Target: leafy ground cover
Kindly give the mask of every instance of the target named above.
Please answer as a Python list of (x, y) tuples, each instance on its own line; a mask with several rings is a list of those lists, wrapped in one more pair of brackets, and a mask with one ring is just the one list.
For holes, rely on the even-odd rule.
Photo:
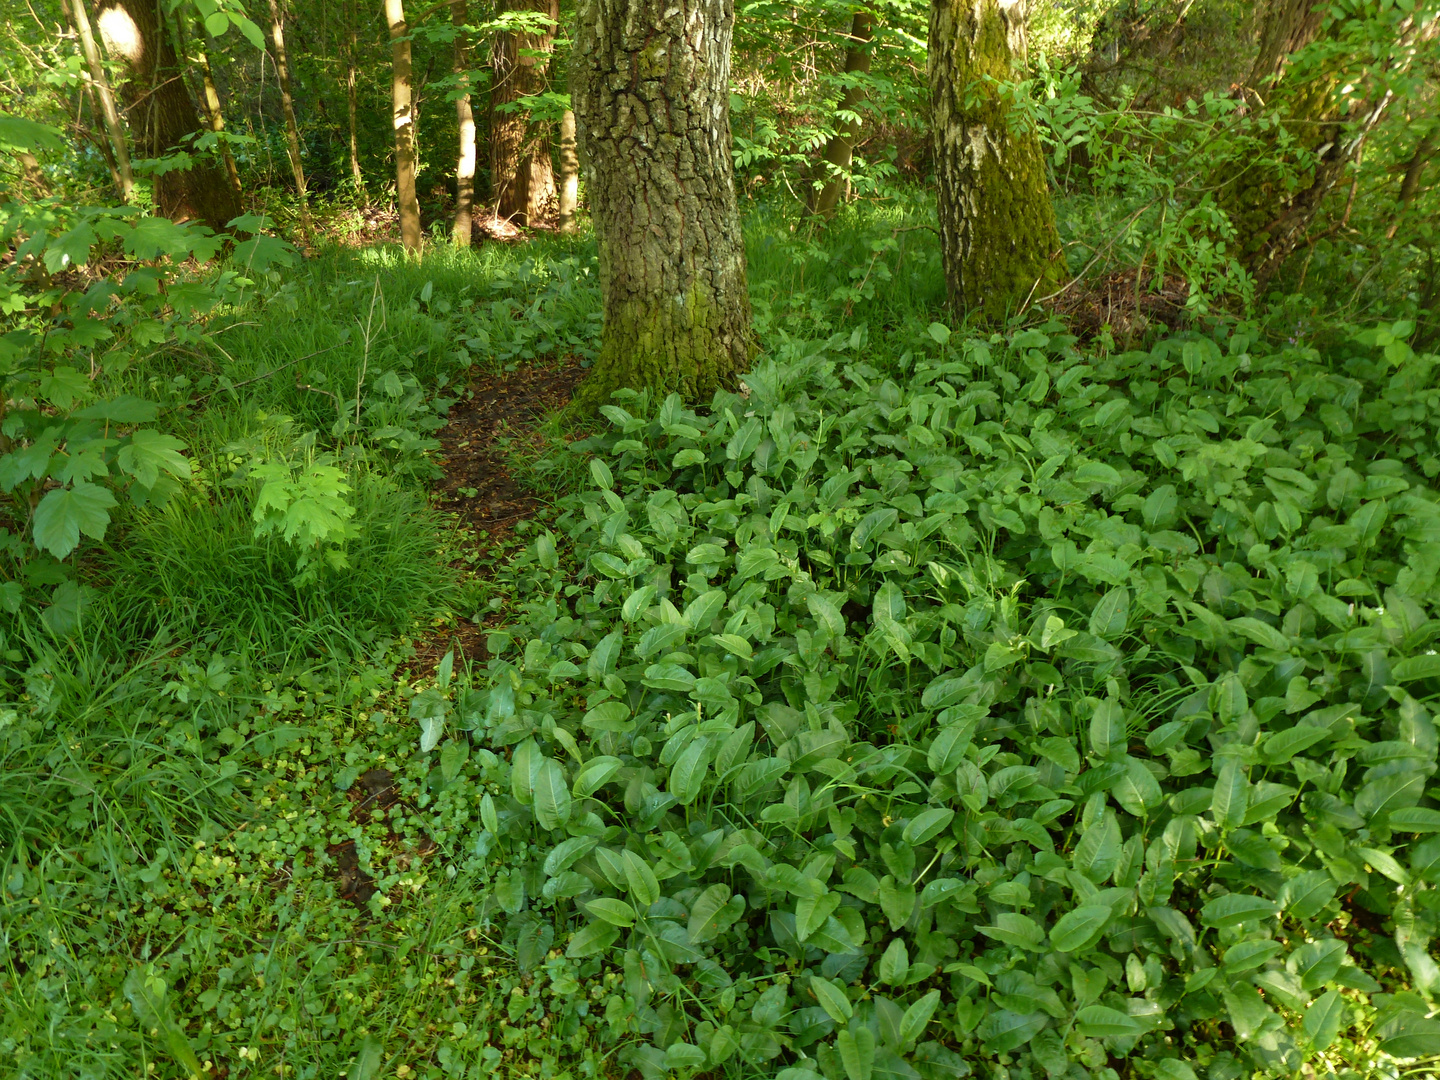
[[(933, 237), (904, 214), (849, 221), (817, 241), (759, 213), (749, 224), (750, 279), (764, 354), (742, 389), (695, 410), (658, 395), (617, 399), (595, 433), (562, 429), (510, 443), (508, 467), (550, 506), (495, 480), (497, 421), (564, 398), (549, 358), (593, 356), (597, 304), (592, 248), (559, 242), (402, 262), (386, 249), (326, 252), (205, 318), (209, 339), (101, 371), (63, 413), (128, 396), (155, 404), (154, 426), (190, 463), (164, 505), (118, 504), (104, 540), (63, 559), (14, 545), (0, 712), (0, 1059), (22, 1076), (786, 1076), (786, 1080), (987, 1077), (1391, 1076), (1428, 1069), (1440, 1047), (1433, 1007), (1440, 817), (1434, 801), (1436, 640), (1435, 357), (1411, 352), (1404, 324), (1307, 345), (1234, 323), (1199, 324), (1128, 352), (1074, 339), (1058, 322), (987, 335), (935, 323), (943, 293)], [(260, 510), (266, 481), (305, 505), (307, 476), (335, 483), (338, 560), (311, 560)], [(437, 507), (506, 540), (486, 546), (452, 532)]]

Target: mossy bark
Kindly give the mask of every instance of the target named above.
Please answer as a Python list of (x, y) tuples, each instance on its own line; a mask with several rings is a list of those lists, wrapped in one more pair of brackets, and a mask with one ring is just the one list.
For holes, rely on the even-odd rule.
[(696, 400), (733, 383), (750, 361), (752, 341), (743, 244), (734, 189), (729, 110), (730, 47), (734, 17), (733, 0), (581, 0), (572, 65), (572, 90), (580, 149), (598, 242), (604, 317), (601, 353), (576, 399), (576, 408), (587, 411), (605, 403), (615, 389), (652, 387)]
[(1033, 298), (1047, 294), (1066, 277), (1039, 136), (1015, 116), (995, 84), (1010, 80), (1025, 51), (1024, 3), (1017, 0), (933, 0), (929, 32), (929, 72), (942, 249), (950, 304), (957, 316), (978, 311), (991, 320), (1002, 318)]
[[(1238, 258), (1263, 286), (1277, 273), (1288, 257), (1304, 243), (1325, 199), (1345, 177), (1372, 130), (1395, 99), (1387, 92), (1372, 101), (1352, 99), (1342, 104), (1336, 92), (1347, 78), (1343, 55), (1337, 52), (1321, 64), (1295, 65), (1294, 56), (1321, 38), (1339, 38), (1347, 19), (1326, 20), (1331, 9), (1312, 0), (1277, 0), (1269, 6), (1261, 31), (1257, 56), (1245, 89), (1246, 104), (1256, 113), (1271, 115), (1279, 124), (1264, 126), (1254, 140), (1242, 144), (1238, 153), (1218, 163), (1210, 185), (1235, 230)], [(1410, 30), (1401, 24), (1402, 35)]]

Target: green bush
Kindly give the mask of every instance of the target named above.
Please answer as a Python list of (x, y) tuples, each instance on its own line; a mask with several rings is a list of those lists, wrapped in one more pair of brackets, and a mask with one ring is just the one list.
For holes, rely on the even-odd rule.
[(1151, 352), (1084, 356), (1054, 326), (962, 343), (936, 324), (922, 346), (881, 372), (846, 341), (785, 345), (703, 413), (639, 394), (604, 409), (613, 430), (584, 442), (595, 486), (562, 500), (560, 517), (508, 570), (517, 620), (490, 638), (493, 657), (482, 685), (415, 699), (442, 788), (468, 757), (484, 778), (474, 850), (496, 868), (488, 903), (526, 969), (563, 944), (545, 967), (556, 988), (589, 985), (622, 1058), (650, 1077), (747, 1064), (792, 1080), (967, 1076), (977, 1059), (1020, 1076), (1113, 1076), (1110, 1059), (1127, 1057), (1136, 1076), (1225, 1080), (1256, 1068), (1287, 1076), (1337, 1043), (1351, 1062), (1440, 1053), (1440, 1021), (1426, 1018), (1440, 975), (1427, 950), (1440, 912), (1440, 818), (1430, 788), (1438, 741), (1427, 703), (1440, 689), (1436, 574), (1440, 569), (1440, 507), (1426, 479), (1437, 471), (1435, 357), (1414, 355), (1401, 325), (1377, 332), (1340, 357), (1258, 342), (1243, 330), (1162, 340)]

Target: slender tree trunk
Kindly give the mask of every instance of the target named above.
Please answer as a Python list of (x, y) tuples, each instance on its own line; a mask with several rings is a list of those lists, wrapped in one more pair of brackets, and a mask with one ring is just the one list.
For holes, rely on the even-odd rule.
[(604, 316), (601, 353), (576, 399), (577, 410), (595, 409), (618, 387), (654, 387), (698, 400), (733, 382), (748, 367), (752, 345), (744, 250), (734, 189), (729, 116), (730, 51), (734, 16), (733, 0), (585, 0), (578, 10), (571, 74), (579, 143), (598, 241)]
[(397, 196), (402, 241), (407, 251), (418, 255), (421, 248), (422, 236), (416, 189), (416, 150), (411, 80), (412, 76), (411, 46), (403, 9), (403, 0), (385, 0), (385, 11), (392, 47), (392, 115), (396, 146)]
[(494, 74), (490, 99), (489, 140), (492, 200), (498, 215), (526, 226), (539, 217), (556, 191), (550, 154), (548, 125), (531, 122), (524, 111), (505, 111), (502, 107), (545, 90), (549, 55), (553, 48), (554, 24), (558, 19), (558, 0), (502, 0), (501, 10), (538, 12), (553, 21), (538, 33), (503, 31), (496, 35), (493, 58)]
[[(456, 203), (452, 235), (453, 244), (458, 247), (469, 247), (472, 239), (472, 214), (476, 165), (476, 131), (468, 83), (466, 91), (456, 99), (459, 145), (456, 176)], [(468, 0), (454, 0), (451, 7), (452, 23), (455, 29), (454, 50), (454, 73), (458, 79), (468, 79), (468, 42), (466, 28)]]
[(1387, 230), (1386, 239), (1392, 239), (1397, 234), (1404, 213), (1415, 196), (1419, 192), (1421, 179), (1427, 164), (1436, 152), (1436, 141), (1440, 128), (1432, 127), (1418, 142), (1403, 175), (1399, 193), (1397, 210), (1395, 219)]
[(991, 319), (1002, 318), (1063, 279), (1064, 269), (1040, 141), (1036, 132), (1016, 124), (993, 82), (1010, 80), (1025, 51), (1024, 0), (933, 0), (929, 28), (929, 68), (942, 252), (950, 304), (957, 316), (978, 310)]
[(807, 201), (809, 213), (827, 218), (833, 215), (848, 184), (847, 174), (852, 164), (854, 147), (859, 137), (861, 125), (855, 114), (865, 97), (864, 84), (853, 77), (867, 75), (870, 68), (874, 14), (861, 8), (854, 13), (845, 58), (844, 72), (848, 78), (838, 109), (839, 116), (835, 133), (825, 147), (817, 179), (821, 186), (810, 188)]
[(195, 38), (202, 79), (205, 109), (211, 130), (219, 137), (219, 144), (228, 180), (237, 197), (241, 195), (241, 185), (234, 156), (224, 136), (225, 126), (222, 103), (215, 83), (207, 49), (204, 44), (204, 26), (197, 24)]
[(575, 217), (578, 204), (579, 164), (577, 145), (575, 113), (567, 108), (562, 114), (560, 124), (558, 206), (558, 231), (562, 233), (574, 233), (577, 227)]
[(362, 206), (368, 206), (369, 200), (358, 155), (357, 51), (357, 39), (356, 14), (352, 9), (347, 27), (346, 70), (346, 85), (348, 116), (348, 151), (353, 183)]
[[(149, 158), (186, 154), (185, 141), (202, 129), (201, 120), (183, 80), (183, 70), (170, 39), (160, 23), (155, 0), (104, 0), (97, 21), (108, 52), (127, 66), (129, 76), (123, 88), (128, 117), (140, 153)], [(240, 204), (222, 169), (210, 160), (192, 157), (187, 167), (152, 177), (152, 196), (157, 212), (178, 221), (198, 219), (220, 232), (240, 211)]]
[(290, 65), (284, 38), (284, 14), (280, 0), (269, 0), (271, 19), (271, 33), (276, 70), (281, 91), (282, 109), (286, 126), (288, 154), (299, 201), (302, 229), (308, 241), (311, 231), (307, 190), (297, 123), (294, 110)]
[(127, 203), (133, 201), (134, 181), (125, 129), (116, 106), (114, 94), (110, 85), (93, 32), (84, 0), (72, 0), (74, 22), (90, 75), (89, 90), (99, 106), (114, 161), (121, 198)]

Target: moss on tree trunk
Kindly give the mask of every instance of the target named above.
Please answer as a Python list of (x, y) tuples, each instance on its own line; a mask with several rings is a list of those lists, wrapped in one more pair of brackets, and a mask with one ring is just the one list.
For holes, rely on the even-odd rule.
[(733, 20), (733, 0), (583, 0), (578, 15), (571, 84), (581, 153), (598, 241), (604, 317), (601, 354), (575, 401), (578, 409), (595, 409), (620, 387), (671, 389), (694, 401), (733, 383), (751, 359), (751, 331), (743, 246), (733, 182), (729, 117), (729, 54)]
[(937, 0), (932, 4), (929, 35), (929, 65), (942, 249), (950, 304), (958, 316), (977, 311), (997, 320), (1033, 298), (1048, 293), (1065, 275), (1041, 146), (1037, 133), (1015, 116), (995, 84), (1012, 79), (1015, 64), (1024, 57), (1024, 4), (1018, 0)]

